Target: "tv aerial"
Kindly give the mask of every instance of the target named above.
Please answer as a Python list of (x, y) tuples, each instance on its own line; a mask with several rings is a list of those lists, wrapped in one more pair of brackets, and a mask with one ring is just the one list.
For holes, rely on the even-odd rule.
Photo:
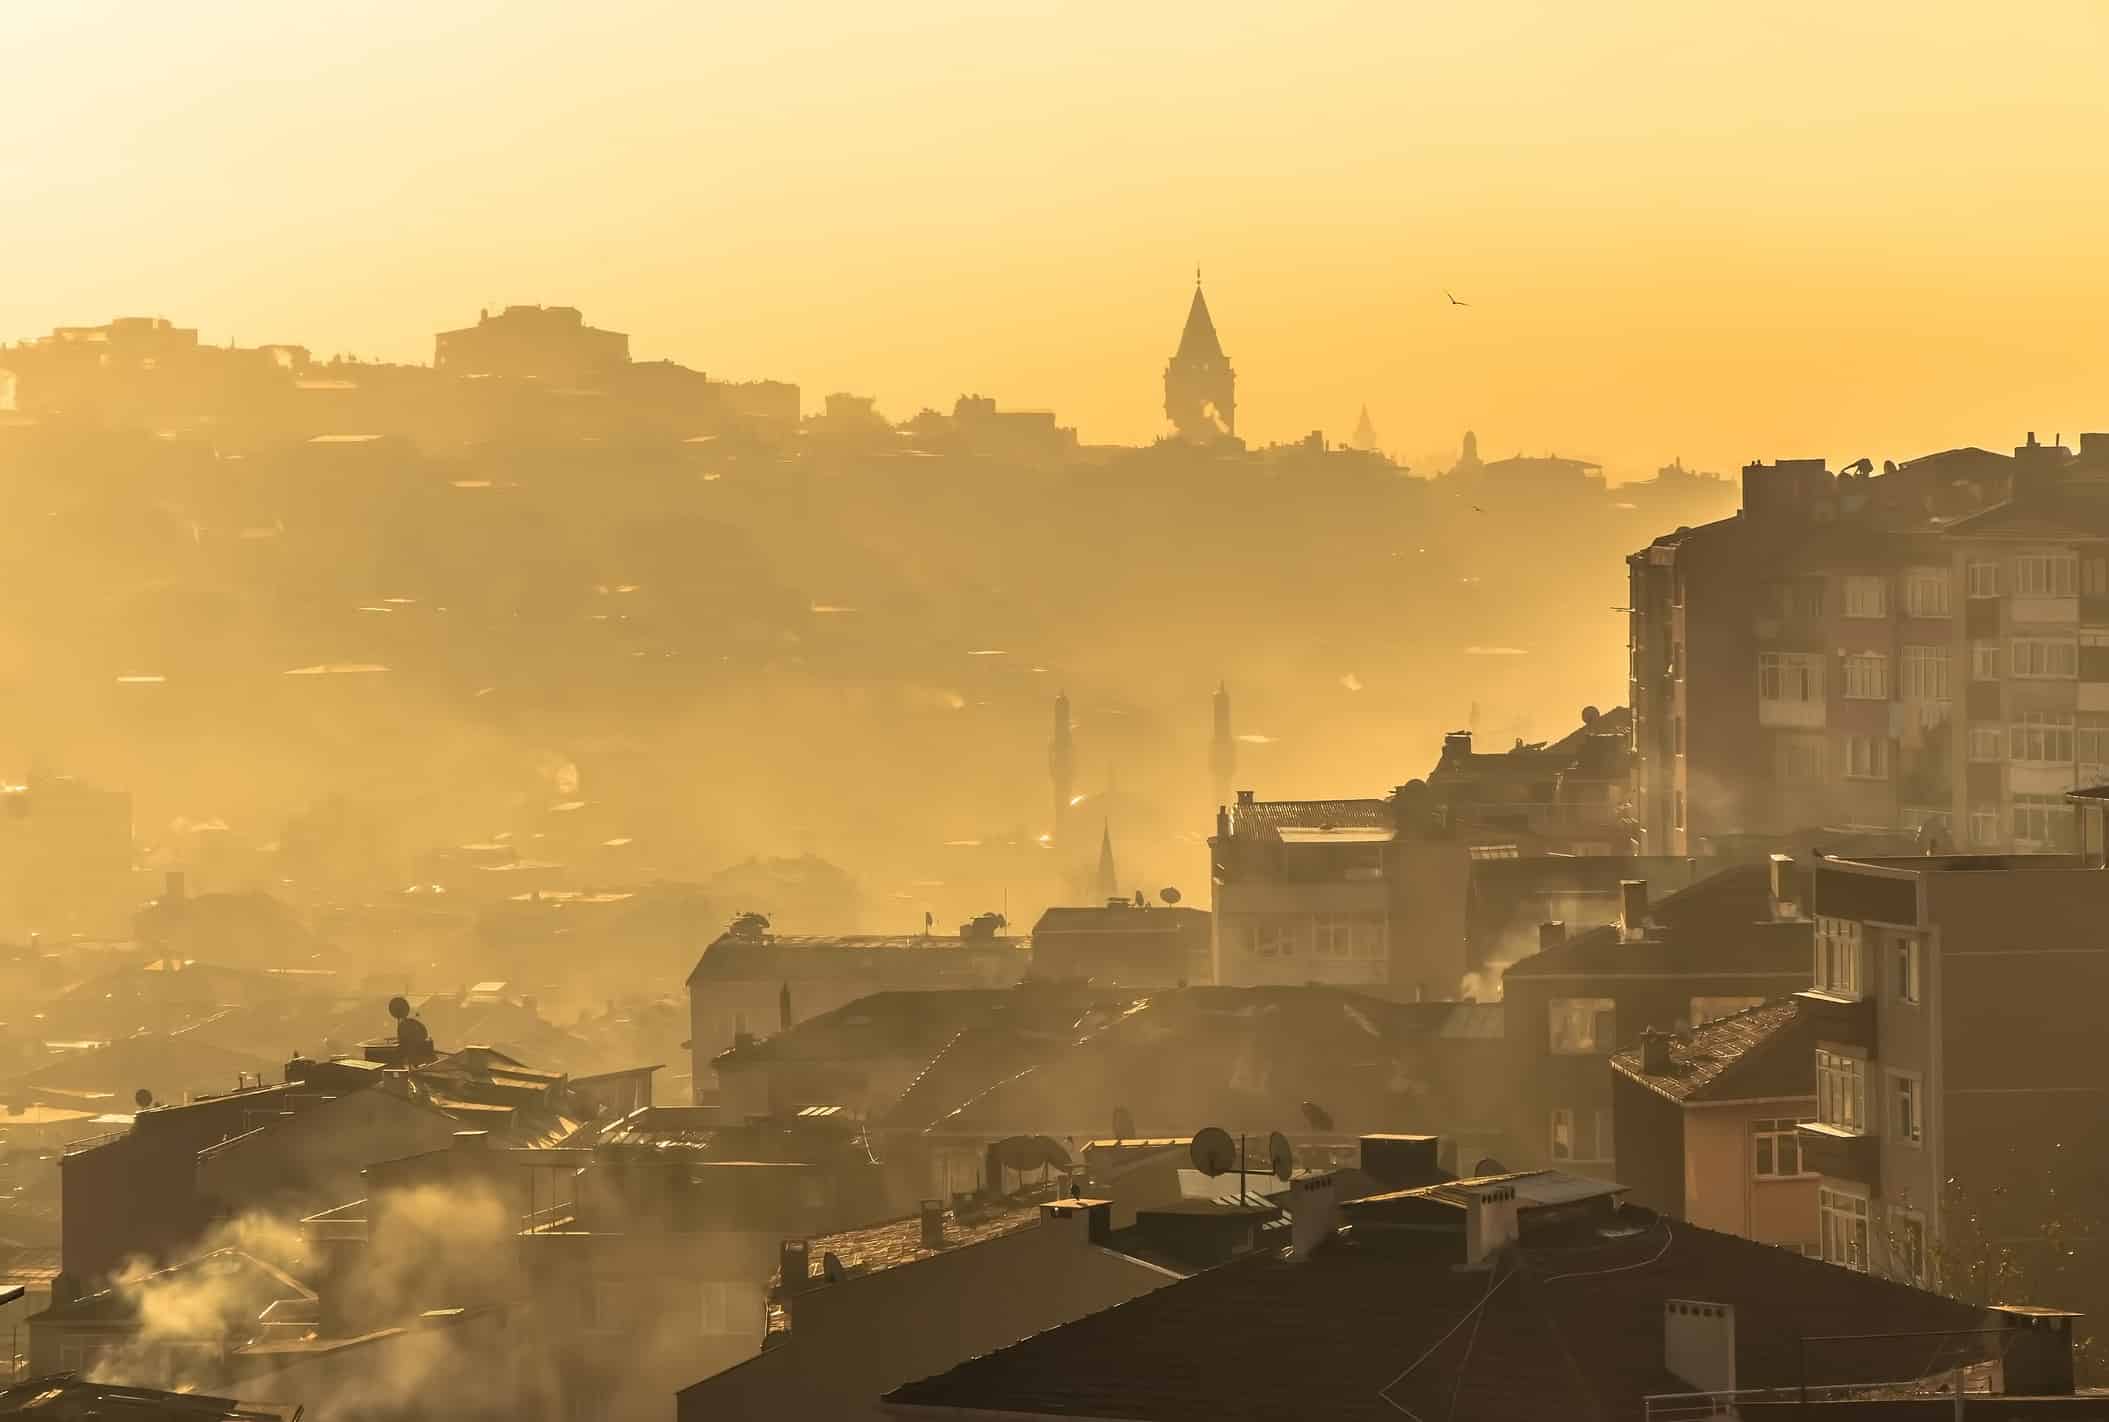
[(1283, 1133), (1276, 1131), (1269, 1136), (1269, 1154), (1272, 1171), (1277, 1178), (1286, 1183), (1291, 1179), (1295, 1169), (1294, 1154), (1290, 1142)]
[(1176, 905), (1181, 902), (1182, 896), (1179, 890), (1171, 885), (1160, 890), (1159, 898), (1166, 905)]
[(1217, 1177), (1228, 1173), (1237, 1166), (1236, 1146), (1228, 1132), (1219, 1127), (1210, 1126), (1203, 1129), (1194, 1136), (1191, 1143), (1190, 1154), (1194, 1168), (1209, 1177)]

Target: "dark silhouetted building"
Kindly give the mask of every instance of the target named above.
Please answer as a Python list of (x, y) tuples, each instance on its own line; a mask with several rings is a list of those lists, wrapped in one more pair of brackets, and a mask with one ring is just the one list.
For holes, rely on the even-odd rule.
[(438, 333), (435, 339), (435, 369), (456, 376), (490, 376), (537, 381), (554, 386), (592, 386), (629, 361), (629, 336), (586, 326), (578, 308), (514, 305), (495, 316), (483, 311), (476, 326)]
[(1194, 442), (1210, 442), (1235, 435), (1235, 375), (1228, 357), (1223, 353), (1197, 274), (1194, 293), (1177, 351), (1167, 365), (1165, 375), (1165, 413), (1180, 437)]

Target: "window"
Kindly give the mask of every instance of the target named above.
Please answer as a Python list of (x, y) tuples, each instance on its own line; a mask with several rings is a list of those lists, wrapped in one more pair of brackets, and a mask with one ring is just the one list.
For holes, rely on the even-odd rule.
[(1796, 1118), (1758, 1119), (1752, 1123), (1755, 1158), (1754, 1173), (1758, 1179), (1781, 1179), (1798, 1177), (1805, 1173)]
[(2012, 818), (2013, 838), (2017, 845), (2038, 848), (2057, 848), (2071, 843), (2073, 824), (2073, 807), (2060, 795), (2016, 794), (2013, 798)]
[(1602, 1161), (1611, 1159), (1613, 1151), (1610, 1112), (1600, 1111), (1578, 1113), (1570, 1108), (1557, 1108), (1552, 1112), (1550, 1154), (1555, 1161)]
[(2048, 638), (2015, 638), (2012, 642), (2012, 675), (2018, 678), (2056, 678), (2071, 679), (2077, 677), (2077, 645), (2074, 639)]
[(2109, 682), (2109, 628), (2082, 628), (2078, 635), (2079, 645), (2078, 660), (2080, 680), (2090, 682)]
[(2097, 713), (2079, 713), (2076, 718), (2075, 731), (2075, 758), (2078, 765), (2089, 768), (2090, 773), (2086, 778), (2089, 782), (2100, 781), (2104, 767), (2109, 767), (2109, 714)]
[(1907, 615), (1924, 618), (1945, 618), (1951, 616), (1951, 578), (1948, 570), (1939, 568), (1919, 568), (1908, 571), (1905, 580), (1905, 603)]
[(2002, 679), (2000, 648), (1997, 642), (1979, 641), (1971, 644), (1971, 675), (1973, 680), (1995, 682)]
[(2077, 558), (2071, 553), (2023, 554), (2015, 559), (2013, 592), (2018, 597), (2074, 597), (2077, 593)]
[(1845, 1131), (1860, 1132), (1865, 1131), (1865, 1063), (1862, 1059), (1820, 1048), (1816, 1052), (1819, 1118), (1823, 1124)]
[(1615, 1001), (1608, 998), (1556, 998), (1549, 1003), (1549, 1045), (1552, 1052), (1558, 1054), (1597, 1054), (1611, 1051), (1615, 1042)]
[(1863, 1272), (1869, 1268), (1869, 1202), (1866, 1196), (1824, 1186), (1818, 1192), (1822, 1254), (1823, 1260)]
[(2109, 596), (2109, 558), (2093, 556), (2082, 561), (2080, 567), (2080, 588), (2082, 595), (2092, 597)]
[(1818, 655), (1810, 653), (1760, 653), (1760, 697), (1765, 700), (1799, 702), (1821, 701), (1823, 694), (1822, 664)]
[(2054, 712), (2025, 712), (2010, 726), (2010, 760), (2021, 764), (2066, 766), (2073, 764), (2075, 747), (2075, 722), (2073, 714)]
[(2006, 759), (2006, 739), (1998, 725), (1972, 724), (1968, 730), (1968, 758), (1974, 762), (1999, 762)]
[(1999, 567), (1996, 562), (1984, 561), (1973, 561), (1968, 564), (1966, 570), (1967, 595), (1972, 598), (1994, 598), (1999, 596)]
[(1679, 830), (1684, 830), (1686, 825), (1685, 792), (1681, 789), (1676, 789), (1673, 796), (1674, 814), (1674, 827)]
[(1843, 656), (1845, 686), (1844, 694), (1847, 699), (1888, 700), (1888, 657), (1877, 653), (1848, 653)]
[(1259, 957), (1292, 957), (1298, 954), (1301, 935), (1300, 920), (1290, 916), (1268, 915), (1254, 917), (1248, 924), (1246, 942), (1247, 951)]
[(1995, 847), (2000, 841), (2000, 814), (1996, 807), (1980, 806), (1971, 808), (1969, 819), (1970, 842), (1974, 847), (1985, 848)]
[(1782, 734), (1775, 742), (1775, 771), (1777, 780), (1784, 784), (1822, 784), (1825, 778), (1825, 739), (1820, 735)]
[(1886, 737), (1849, 735), (1844, 738), (1843, 776), (1850, 779), (1887, 779), (1889, 774), (1889, 743)]
[(1890, 1074), (1890, 1106), (1889, 1135), (1897, 1142), (1915, 1145), (1923, 1144), (1924, 1127), (1921, 1082), (1917, 1074), (1892, 1070)]
[(1881, 618), (1887, 616), (1886, 597), (1886, 582), (1882, 577), (1857, 575), (1844, 578), (1845, 598), (1845, 617), (1863, 619)]
[(1890, 956), (1893, 995), (1901, 1002), (1915, 1005), (1921, 1001), (1920, 968), (1921, 964), (1920, 943), (1916, 936), (1903, 933), (1891, 934)]
[(1788, 621), (1813, 621), (1822, 619), (1824, 611), (1824, 583), (1820, 578), (1769, 584), (1766, 593), (1770, 613), (1778, 619)]
[(1815, 985), (1824, 992), (1857, 999), (1860, 995), (1860, 960), (1862, 944), (1862, 925), (1856, 920), (1821, 916), (1817, 920)]
[(1902, 1280), (1917, 1285), (1924, 1285), (1926, 1256), (1924, 1220), (1918, 1214), (1900, 1206), (1892, 1206), (1891, 1211), (1890, 1250), (1891, 1273)]
[(1696, 996), (1690, 999), (1690, 1023), (1695, 1026), (1730, 1016), (1761, 1005), (1766, 1000), (1758, 996)]
[(1935, 645), (1907, 645), (1902, 650), (1900, 690), (1904, 699), (1915, 701), (1946, 701), (1950, 699), (1949, 672), (1949, 651), (1947, 647)]

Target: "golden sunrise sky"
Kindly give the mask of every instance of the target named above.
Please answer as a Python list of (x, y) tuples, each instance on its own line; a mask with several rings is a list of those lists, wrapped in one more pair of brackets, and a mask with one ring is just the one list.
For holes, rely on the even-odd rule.
[(725, 377), (797, 380), (810, 407), (835, 388), (873, 394), (895, 418), (976, 390), (1013, 407), (1053, 407), (1088, 440), (1141, 441), (1161, 431), (1160, 385), (1198, 263), (1240, 383), (1240, 432), (1258, 440), (1347, 433), (1366, 400), (1387, 446), (1419, 465), (1475, 426), (1487, 453), (1572, 452), (1636, 475), (1672, 458), (1723, 470), (1758, 456), (1891, 457), (2109, 424), (2109, 104), (2102, 91), (2109, 9), (2100, 3), (1458, 3), (809, 3), (364, 1), (351, 5), (4, 0), (0, 24), (0, 341), (126, 314), (164, 314), (216, 341), (288, 341), (386, 359), (429, 360), (430, 334), (504, 302), (574, 303), (646, 358), (668, 356)]

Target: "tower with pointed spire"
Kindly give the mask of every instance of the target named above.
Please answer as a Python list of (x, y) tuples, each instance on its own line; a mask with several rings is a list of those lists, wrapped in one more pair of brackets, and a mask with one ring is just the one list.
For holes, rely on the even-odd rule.
[(1048, 753), (1054, 812), (1051, 832), (1056, 843), (1063, 843), (1074, 789), (1074, 757), (1070, 703), (1064, 690), (1055, 697), (1053, 731)]
[(1214, 723), (1210, 762), (1216, 806), (1221, 807), (1230, 804), (1236, 768), (1236, 743), (1232, 733), (1231, 708), (1226, 685), (1220, 683), (1213, 701)]
[(1363, 404), (1353, 437), (1352, 448), (1368, 452), (1377, 452), (1378, 438), (1366, 404)]
[(1195, 289), (1177, 351), (1167, 364), (1165, 375), (1165, 413), (1182, 439), (1208, 443), (1235, 434), (1235, 373), (1221, 346), (1203, 293), (1198, 267)]
[(1119, 888), (1113, 849), (1110, 838), (1110, 822), (1105, 822), (1102, 828), (1102, 840), (1097, 873), (1097, 889), (1101, 903), (1108, 902), (1121, 896)]

